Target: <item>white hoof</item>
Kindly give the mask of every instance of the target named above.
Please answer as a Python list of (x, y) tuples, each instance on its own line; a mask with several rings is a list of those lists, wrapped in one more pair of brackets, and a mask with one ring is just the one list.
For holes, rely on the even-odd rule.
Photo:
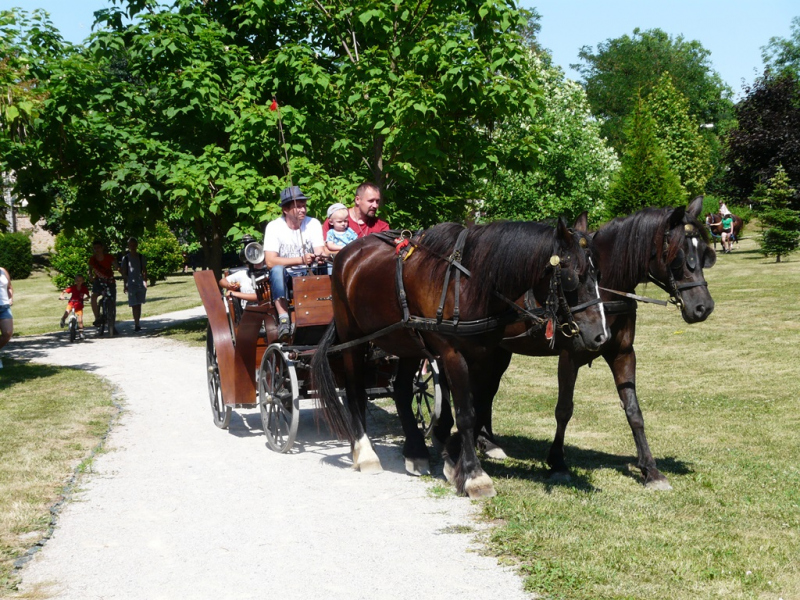
[(659, 491), (668, 491), (673, 489), (672, 487), (666, 479), (652, 480), (644, 485), (648, 489)]
[(484, 473), (479, 476), (468, 480), (465, 485), (465, 491), (470, 498), (473, 499), (487, 498), (495, 496), (496, 492), (491, 479), (487, 474)]
[(377, 455), (374, 451), (368, 437), (365, 435), (353, 445), (353, 458), (354, 468), (364, 473), (371, 474), (381, 473), (383, 470), (379, 459)]
[(504, 460), (508, 458), (508, 457), (501, 447), (495, 447), (488, 450), (485, 453), (487, 457), (497, 460)]
[(455, 470), (455, 466), (453, 462), (449, 458), (445, 458), (443, 468), (443, 473), (447, 481), (453, 485), (455, 477), (454, 474)]
[(357, 469), (366, 474), (377, 474), (383, 472), (382, 466), (380, 462), (377, 457), (373, 460), (363, 461), (357, 464)]
[(405, 469), (408, 474), (417, 477), (430, 474), (430, 469), (429, 460), (422, 458), (415, 459), (405, 458)]

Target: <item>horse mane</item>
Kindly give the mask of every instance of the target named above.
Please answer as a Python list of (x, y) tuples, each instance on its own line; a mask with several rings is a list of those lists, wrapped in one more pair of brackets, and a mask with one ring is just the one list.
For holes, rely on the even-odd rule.
[[(485, 225), (476, 225), (469, 228), (461, 262), (471, 273), (468, 293), (477, 312), (482, 313), (487, 312), (495, 290), (515, 299), (544, 276), (552, 254), (555, 232), (553, 228), (543, 223), (498, 221)], [(427, 230), (418, 242), (420, 246), (428, 250), (421, 264), (421, 269), (429, 269), (432, 277), (443, 281), (443, 274), (447, 264), (443, 259), (453, 252), (457, 237), (463, 230), (463, 226), (453, 223), (444, 223)], [(580, 271), (586, 266), (579, 264)], [(581, 252), (578, 257), (583, 260)]]
[[(604, 225), (596, 232), (594, 239), (595, 243), (602, 253), (600, 257), (601, 285), (614, 289), (625, 290), (634, 289), (639, 283), (647, 280), (648, 269), (652, 255), (655, 249), (659, 261), (663, 261), (663, 254), (660, 250), (663, 246), (665, 235), (669, 225), (669, 219), (672, 209), (658, 208), (646, 208), (628, 216), (615, 218)], [(682, 236), (672, 236), (668, 256), (676, 254), (683, 240)]]

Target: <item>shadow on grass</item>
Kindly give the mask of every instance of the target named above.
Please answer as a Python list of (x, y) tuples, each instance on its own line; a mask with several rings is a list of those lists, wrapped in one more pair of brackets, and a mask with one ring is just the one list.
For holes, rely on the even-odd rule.
[(34, 363), (27, 360), (20, 360), (19, 357), (13, 359), (9, 357), (4, 357), (3, 360), (4, 367), (0, 373), (2, 380), (3, 387), (52, 376), (64, 370), (63, 367), (58, 367), (49, 365)]
[[(512, 459), (504, 462), (486, 458), (482, 460), (483, 467), (490, 476), (504, 478), (510, 477), (542, 483), (548, 491), (556, 487), (566, 487), (586, 491), (598, 491), (588, 477), (571, 470), (568, 478), (558, 474), (554, 476), (546, 461), (552, 442), (548, 439), (537, 439), (520, 436), (498, 436), (498, 443)], [(643, 484), (643, 479), (639, 470), (636, 466), (636, 456), (614, 454), (568, 445), (564, 445), (565, 458), (569, 464), (588, 471), (604, 469), (612, 469)], [(662, 473), (673, 475), (685, 475), (693, 472), (690, 464), (674, 457), (663, 457), (657, 460), (657, 466)]]

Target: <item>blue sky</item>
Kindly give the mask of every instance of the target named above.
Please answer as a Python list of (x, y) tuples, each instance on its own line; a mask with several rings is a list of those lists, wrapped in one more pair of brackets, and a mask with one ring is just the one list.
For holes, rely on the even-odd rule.
[[(760, 49), (772, 36), (789, 37), (792, 17), (800, 16), (800, 2), (792, 0), (664, 0), (657, 2), (651, 0), (522, 0), (523, 6), (536, 8), (542, 16), (540, 38), (542, 45), (552, 51), (555, 62), (564, 68), (568, 76), (578, 79), (577, 73), (569, 69), (569, 65), (578, 61), (577, 55), (581, 45), (596, 47), (599, 42), (631, 33), (636, 26), (644, 30), (658, 27), (670, 34), (700, 41), (705, 48), (711, 51), (711, 60), (714, 68), (738, 95), (743, 81), (752, 82), (762, 68)], [(0, 0), (0, 8), (5, 9), (18, 6), (28, 10), (43, 8), (49, 12), (54, 23), (69, 41), (80, 42), (90, 33), (94, 11), (111, 5), (108, 0)]]

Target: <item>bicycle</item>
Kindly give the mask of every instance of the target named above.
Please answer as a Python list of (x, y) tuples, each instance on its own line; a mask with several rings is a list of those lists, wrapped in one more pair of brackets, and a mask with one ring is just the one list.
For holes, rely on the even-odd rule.
[(101, 280), (99, 283), (101, 288), (100, 316), (98, 320), (99, 338), (105, 336), (110, 337), (116, 334), (115, 326), (116, 310), (116, 286)]
[[(70, 342), (73, 343), (79, 334), (78, 319), (74, 307), (70, 307), (66, 322), (68, 329)], [(83, 335), (81, 332), (80, 336), (82, 340)]]

